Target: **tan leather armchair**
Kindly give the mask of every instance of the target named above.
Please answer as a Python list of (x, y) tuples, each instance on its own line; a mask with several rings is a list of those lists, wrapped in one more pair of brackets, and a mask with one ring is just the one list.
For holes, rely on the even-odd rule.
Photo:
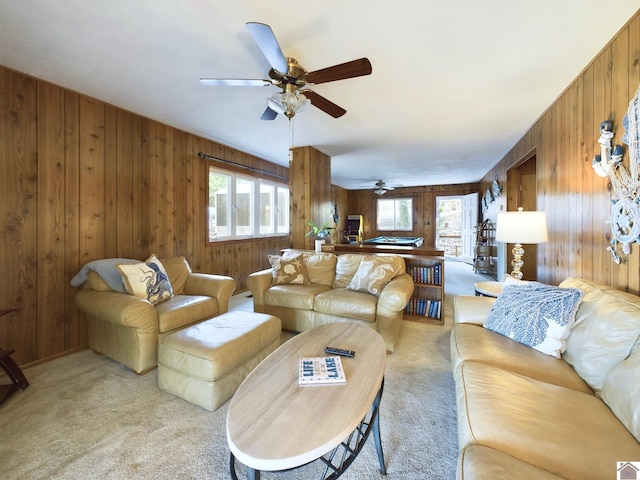
[(87, 280), (76, 294), (75, 302), (79, 310), (85, 314), (88, 330), (88, 343), (90, 348), (99, 353), (103, 354), (141, 374), (146, 373), (157, 366), (158, 339), (169, 333), (228, 311), (229, 300), (236, 287), (235, 280), (231, 277), (211, 274), (193, 273), (184, 257), (161, 260), (173, 288), (174, 296), (154, 306), (145, 299), (112, 290), (95, 271), (88, 272)]

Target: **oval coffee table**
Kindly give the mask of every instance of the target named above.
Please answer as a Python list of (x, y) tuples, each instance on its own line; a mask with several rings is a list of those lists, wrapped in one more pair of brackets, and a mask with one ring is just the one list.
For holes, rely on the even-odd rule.
[[(372, 328), (352, 323), (335, 323), (316, 327), (293, 337), (272, 353), (249, 374), (232, 398), (227, 415), (227, 438), (231, 453), (230, 466), (232, 479), (236, 479), (236, 459), (246, 466), (248, 479), (260, 479), (260, 471), (278, 471), (299, 467), (319, 459), (325, 464), (323, 479), (337, 479), (357, 456), (369, 435), (373, 431), (381, 474), (386, 474), (380, 436), (378, 410), (382, 393), (386, 358), (386, 348), (381, 336)], [(354, 358), (342, 357), (347, 383), (339, 385), (298, 386), (298, 365), (300, 357), (323, 356), (327, 346), (356, 351)]]

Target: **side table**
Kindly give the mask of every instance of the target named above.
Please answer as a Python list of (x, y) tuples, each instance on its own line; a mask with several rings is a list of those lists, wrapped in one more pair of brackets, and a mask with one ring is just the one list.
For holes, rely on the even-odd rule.
[(504, 284), (503, 282), (491, 281), (487, 281), (485, 282), (475, 282), (474, 287), (476, 296), (498, 297), (502, 291)]
[[(15, 392), (19, 390), (23, 390), (29, 386), (29, 384), (20, 368), (10, 356), (15, 350), (13, 349), (7, 350), (0, 348), (0, 366), (11, 380), (11, 384), (4, 384), (0, 385), (0, 405)], [(19, 310), (14, 308), (15, 309), (6, 309), (0, 310), (0, 317)]]

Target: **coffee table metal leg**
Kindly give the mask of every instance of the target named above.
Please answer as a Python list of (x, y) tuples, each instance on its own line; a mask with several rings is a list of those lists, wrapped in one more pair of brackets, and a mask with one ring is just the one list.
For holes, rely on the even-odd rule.
[(373, 420), (373, 426), (372, 424), (375, 445), (379, 462), (380, 468), (380, 474), (387, 475), (381, 440), (380, 428), (379, 419), (379, 407), (381, 399), (382, 391), (382, 386), (374, 402), (375, 416)]
[[(260, 471), (246, 466), (247, 470), (247, 480), (260, 480)], [(236, 460), (232, 452), (230, 455), (230, 475), (232, 480), (238, 480), (235, 468), (235, 462)]]

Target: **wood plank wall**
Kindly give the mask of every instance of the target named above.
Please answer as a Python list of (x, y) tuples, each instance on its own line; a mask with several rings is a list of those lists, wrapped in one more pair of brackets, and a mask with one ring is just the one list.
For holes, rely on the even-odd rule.
[(85, 323), (73, 305), (75, 290), (69, 282), (85, 262), (106, 257), (146, 258), (154, 252), (161, 258), (185, 255), (194, 271), (230, 275), (237, 280), (237, 290), (243, 290), (247, 274), (268, 266), (267, 256), (291, 245), (288, 236), (208, 244), (206, 221), (208, 163), (197, 156), (198, 151), (287, 177), (288, 169), (120, 109), (97, 100), (4, 68), (0, 68), (0, 158), (2, 187), (0, 191), (0, 257), (3, 274), (0, 280), (0, 308), (20, 308), (19, 312), (0, 318), (0, 347), (16, 349), (13, 359), (20, 365), (33, 364), (84, 348), (86, 344)]
[[(480, 183), (480, 192), (485, 191), (496, 177), (503, 184), (507, 179), (507, 170), (535, 153), (537, 158), (537, 208), (547, 213), (550, 242), (538, 247), (538, 280), (556, 285), (568, 276), (586, 278), (637, 294), (640, 293), (640, 245), (634, 243), (631, 254), (622, 265), (615, 265), (606, 249), (610, 238), (609, 227), (606, 223), (610, 213), (611, 188), (608, 180), (595, 175), (591, 166), (594, 155), (599, 152), (598, 140), (600, 123), (607, 118), (614, 121), (615, 131), (614, 143), (620, 143), (623, 132), (621, 121), (640, 82), (640, 11), (627, 24), (568, 87), (513, 148), (487, 174)], [(502, 198), (491, 207), (486, 216), (494, 221), (500, 206), (504, 207), (506, 199)]]
[(332, 213), (331, 188), (331, 158), (313, 147), (305, 146), (292, 149), (292, 159), (289, 170), (291, 244), (293, 248), (302, 249), (314, 249), (314, 238), (305, 236), (311, 228), (308, 222), (312, 221), (319, 227), (326, 223), (331, 226)]

